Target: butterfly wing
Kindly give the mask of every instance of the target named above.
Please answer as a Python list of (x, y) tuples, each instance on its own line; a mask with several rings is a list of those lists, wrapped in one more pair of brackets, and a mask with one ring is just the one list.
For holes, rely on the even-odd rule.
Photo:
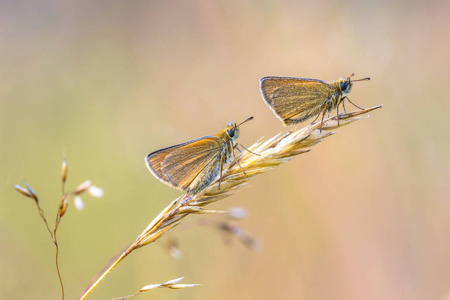
[(153, 175), (165, 183), (175, 188), (185, 190), (189, 193), (195, 193), (205, 188), (217, 177), (220, 167), (220, 159), (224, 141), (218, 137), (210, 136), (206, 136), (201, 138), (181, 144), (158, 150), (147, 155), (145, 160), (147, 166)]
[(333, 90), (331, 85), (321, 80), (315, 79), (288, 77), (271, 77), (263, 77), (260, 82), (260, 89), (264, 100), (269, 106), (277, 117), (286, 125), (299, 123), (311, 117), (319, 114), (324, 108), (327, 100), (332, 96)]

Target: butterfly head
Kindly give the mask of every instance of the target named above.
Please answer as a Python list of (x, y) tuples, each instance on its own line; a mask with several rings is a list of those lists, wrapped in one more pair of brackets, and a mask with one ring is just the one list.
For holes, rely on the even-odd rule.
[(225, 130), (227, 136), (232, 140), (236, 140), (239, 136), (239, 129), (237, 124), (235, 123), (229, 122), (228, 125)]
[(348, 79), (340, 83), (340, 89), (342, 93), (347, 94), (351, 91), (352, 86), (352, 82)]
[(344, 94), (348, 94), (351, 90), (353, 83), (353, 82), (360, 81), (370, 80), (370, 78), (369, 77), (361, 79), (353, 80), (350, 78), (354, 76), (354, 73), (349, 76), (350, 77), (339, 79), (340, 83), (339, 87), (342, 93)]
[(229, 122), (227, 127), (224, 130), (226, 137), (232, 140), (232, 141), (236, 140), (239, 136), (239, 126), (253, 119), (253, 117), (249, 117), (244, 121), (238, 124), (230, 122)]

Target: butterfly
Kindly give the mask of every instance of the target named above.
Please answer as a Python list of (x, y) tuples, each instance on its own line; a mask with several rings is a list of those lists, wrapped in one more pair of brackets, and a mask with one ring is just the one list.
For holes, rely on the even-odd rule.
[(371, 78), (365, 78), (357, 80), (351, 80), (353, 73), (350, 77), (337, 79), (333, 81), (327, 82), (317, 79), (289, 77), (279, 77), (273, 76), (265, 77), (260, 80), (260, 90), (264, 100), (278, 118), (282, 121), (285, 126), (296, 124), (304, 121), (316, 115), (316, 117), (313, 122), (322, 114), (321, 129), (322, 131), (323, 119), (326, 112), (330, 114), (333, 109), (337, 109), (338, 123), (339, 127), (339, 106), (342, 102), (345, 111), (345, 108), (343, 100), (347, 99), (352, 104), (361, 109), (360, 107), (355, 104), (346, 96), (352, 89), (353, 82), (368, 80)]
[(236, 161), (245, 175), (245, 173), (235, 156), (234, 150), (239, 145), (236, 141), (239, 136), (239, 126), (248, 121), (253, 120), (252, 116), (241, 123), (236, 125), (229, 122), (228, 126), (217, 134), (213, 136), (206, 136), (190, 141), (155, 151), (146, 155), (145, 162), (149, 170), (156, 178), (174, 188), (182, 190), (191, 195), (196, 194), (205, 189), (219, 176), (219, 190), (222, 179), (222, 173), (226, 166), (230, 163), (232, 158)]

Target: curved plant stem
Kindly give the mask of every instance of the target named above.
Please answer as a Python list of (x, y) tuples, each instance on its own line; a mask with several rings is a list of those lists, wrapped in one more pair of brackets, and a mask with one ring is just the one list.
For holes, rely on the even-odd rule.
[[(287, 162), (297, 155), (309, 152), (313, 146), (334, 134), (332, 130), (343, 127), (360, 119), (360, 115), (366, 114), (371, 111), (383, 107), (379, 105), (373, 107), (328, 118), (318, 123), (312, 123), (301, 129), (294, 129), (283, 135), (279, 134), (265, 141), (259, 141), (249, 147), (249, 151), (242, 152), (223, 172), (221, 178), (217, 178), (208, 188), (195, 195), (184, 195), (175, 200), (160, 212), (158, 216), (153, 220), (130, 247), (126, 250), (102, 273), (98, 279), (85, 290), (78, 300), (84, 300), (116, 266), (121, 261), (133, 251), (154, 241), (179, 224), (188, 214), (207, 214), (222, 213), (222, 211), (208, 210), (203, 207), (229, 196), (231, 192), (246, 184), (251, 177), (264, 173), (283, 163)], [(259, 153), (257, 155), (251, 153)]]

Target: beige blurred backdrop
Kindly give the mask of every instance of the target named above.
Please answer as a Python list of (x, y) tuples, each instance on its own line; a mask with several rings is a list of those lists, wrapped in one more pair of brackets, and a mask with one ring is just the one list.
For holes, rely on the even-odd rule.
[[(101, 199), (84, 196), (85, 209), (77, 212), (72, 203), (59, 228), (60, 262), (67, 299), (75, 299), (112, 257), (136, 238), (161, 209), (182, 193), (157, 181), (146, 169), (143, 158), (150, 151), (220, 131), (228, 121), (239, 122), (252, 115), (256, 118), (242, 127), (239, 141), (247, 147), (261, 138), (287, 131), (264, 103), (259, 92), (259, 78), (270, 75), (308, 77), (329, 80), (355, 73), (357, 78), (371, 76), (371, 81), (354, 84), (350, 98), (362, 107), (384, 104), (383, 108), (370, 114), (369, 118), (340, 129), (339, 133), (314, 147), (313, 151), (250, 181), (248, 187), (211, 207), (216, 209), (247, 208), (249, 216), (238, 223), (261, 242), (261, 251), (251, 251), (238, 242), (225, 245), (220, 234), (209, 228), (173, 231), (170, 235), (177, 238), (184, 257), (177, 261), (164, 252), (167, 236), (127, 257), (87, 299), (109, 299), (133, 293), (142, 286), (185, 276), (184, 283), (202, 283), (200, 287), (182, 290), (160, 289), (138, 297), (148, 299), (445, 299), (450, 290), (449, 112), (450, 3), (446, 1), (49, 1), (0, 1), (0, 299), (61, 299), (54, 263), (54, 247), (32, 201), (16, 193), (10, 185), (26, 180), (36, 191), (52, 227), (60, 196), (61, 159), (66, 155), (69, 169), (68, 190), (89, 178), (106, 192)], [(186, 222), (199, 219), (193, 215)]]

